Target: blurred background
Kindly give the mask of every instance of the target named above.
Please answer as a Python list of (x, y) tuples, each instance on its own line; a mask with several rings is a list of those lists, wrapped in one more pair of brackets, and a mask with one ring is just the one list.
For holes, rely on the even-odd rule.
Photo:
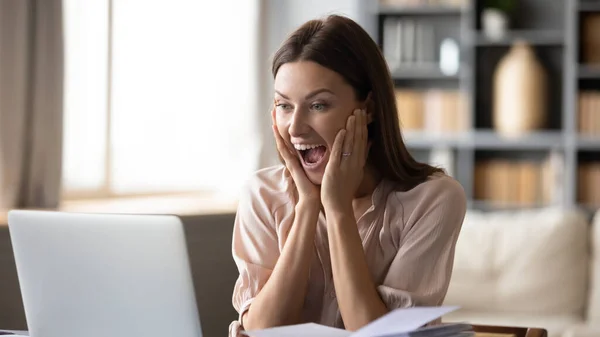
[(363, 26), (381, 48), (394, 78), (401, 125), (408, 148), (418, 159), (443, 167), (464, 186), (469, 208), (457, 249), (455, 268), (446, 303), (463, 307), (458, 313), (445, 319), (487, 324), (537, 326), (547, 328), (552, 336), (600, 336), (600, 265), (595, 250), (600, 203), (600, 0), (246, 0), (224, 1), (170, 0), (0, 0), (0, 328), (26, 329), (26, 325), (6, 222), (6, 211), (17, 208), (104, 212), (171, 213), (184, 217), (201, 318), (207, 337), (222, 335), (236, 315), (231, 306), (231, 294), (237, 273), (230, 254), (230, 239), (238, 192), (251, 172), (278, 162), (270, 127), (269, 107), (272, 103), (271, 55), (293, 29), (310, 19), (334, 13), (349, 16)]

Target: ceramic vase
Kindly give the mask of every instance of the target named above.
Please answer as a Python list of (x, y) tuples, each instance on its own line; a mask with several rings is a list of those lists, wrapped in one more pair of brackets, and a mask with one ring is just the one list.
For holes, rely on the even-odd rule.
[(500, 40), (505, 37), (508, 27), (509, 23), (508, 16), (503, 12), (497, 9), (492, 8), (488, 8), (483, 10), (481, 19), (483, 26), (483, 30), (486, 37), (491, 40), (494, 41)]
[(499, 134), (511, 136), (523, 134), (544, 127), (546, 122), (547, 100), (547, 76), (545, 70), (537, 58), (532, 47), (519, 40), (500, 61), (494, 74), (493, 85), (493, 126)]

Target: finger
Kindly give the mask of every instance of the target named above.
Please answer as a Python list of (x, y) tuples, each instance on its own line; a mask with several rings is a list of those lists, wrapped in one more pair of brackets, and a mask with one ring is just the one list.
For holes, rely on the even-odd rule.
[(290, 175), (295, 179), (297, 179), (296, 174), (301, 170), (301, 166), (295, 150), (290, 149), (290, 147), (286, 145), (286, 143), (283, 138), (280, 134), (278, 130), (277, 125), (273, 124), (273, 130), (276, 140), (277, 148), (283, 159), (287, 170), (288, 170)]
[(367, 125), (371, 123), (372, 121), (373, 123), (373, 113), (366, 113), (366, 119)]
[(345, 135), (343, 144), (342, 148), (343, 152), (342, 155), (346, 157), (352, 155), (352, 153), (354, 145), (355, 127), (356, 117), (354, 113), (352, 115), (348, 117), (346, 125), (346, 135)]
[[(354, 151), (356, 154), (356, 161), (357, 159), (362, 166), (365, 160), (366, 147), (367, 143), (367, 118), (364, 110), (361, 109), (357, 114), (356, 137), (354, 141), (355, 145), (354, 146)], [(360, 119), (360, 124), (357, 123)]]
[(363, 109), (363, 139), (366, 141), (364, 142), (368, 141), (368, 128), (370, 113), (369, 115), (366, 109)]
[(276, 110), (274, 107), (271, 113), (272, 119), (272, 124), (276, 129), (275, 131), (274, 129), (276, 139), (279, 139), (292, 154), (292, 155), (296, 156), (296, 152), (294, 147), (289, 143), (284, 140), (281, 136), (279, 132), (276, 120)]
[(276, 125), (276, 110), (274, 106), (271, 110), (272, 124), (275, 125)]
[(369, 125), (374, 122), (374, 113), (368, 111), (374, 111), (372, 110), (367, 110), (366, 113), (366, 123), (365, 127), (366, 131), (365, 133), (366, 143), (365, 154), (368, 158), (372, 144), (372, 141), (369, 136)]
[(361, 143), (361, 154), (359, 158), (366, 161), (367, 154), (368, 140), (368, 131), (367, 127), (368, 123), (368, 118), (366, 109), (363, 109), (361, 113), (362, 115), (361, 137), (362, 139), (360, 143)]
[(349, 133), (344, 129), (343, 129), (339, 131), (336, 135), (329, 160), (327, 166), (332, 165), (332, 167), (337, 167), (340, 163), (342, 152), (344, 140), (345, 136)]
[(277, 148), (280, 153), (286, 162), (286, 164), (289, 159), (294, 156), (293, 155), (289, 148), (285, 143), (279, 132), (276, 124), (272, 125), (273, 131), (276, 141)]
[(359, 110), (355, 110), (354, 114), (356, 119), (355, 121), (356, 123), (355, 127), (354, 144), (352, 152), (356, 154), (356, 159), (361, 159), (363, 154), (362, 148), (363, 146), (363, 132), (364, 116), (361, 109)]

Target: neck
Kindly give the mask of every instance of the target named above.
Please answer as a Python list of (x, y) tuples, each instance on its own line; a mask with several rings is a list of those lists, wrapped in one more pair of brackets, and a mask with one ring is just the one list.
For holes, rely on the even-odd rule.
[(372, 195), (373, 192), (381, 180), (381, 175), (377, 171), (377, 170), (368, 164), (365, 167), (363, 178), (360, 184), (354, 197), (356, 199), (367, 197)]

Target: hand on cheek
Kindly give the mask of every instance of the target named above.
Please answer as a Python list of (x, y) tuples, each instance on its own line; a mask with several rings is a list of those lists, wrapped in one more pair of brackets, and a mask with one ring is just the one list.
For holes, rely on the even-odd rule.
[(296, 151), (290, 143), (284, 140), (279, 131), (277, 124), (275, 108), (272, 111), (272, 127), (277, 146), (277, 149), (284, 162), (287, 171), (292, 178), (296, 186), (298, 194), (298, 202), (313, 202), (317, 203), (320, 202), (320, 195), (318, 187), (309, 180), (305, 173), (297, 156)]
[(368, 149), (368, 137), (367, 130), (368, 118), (365, 110), (356, 110), (347, 119), (346, 127), (337, 133), (328, 163), (323, 178), (321, 186), (321, 199), (326, 213), (347, 212), (352, 212), (352, 201), (363, 178)]

